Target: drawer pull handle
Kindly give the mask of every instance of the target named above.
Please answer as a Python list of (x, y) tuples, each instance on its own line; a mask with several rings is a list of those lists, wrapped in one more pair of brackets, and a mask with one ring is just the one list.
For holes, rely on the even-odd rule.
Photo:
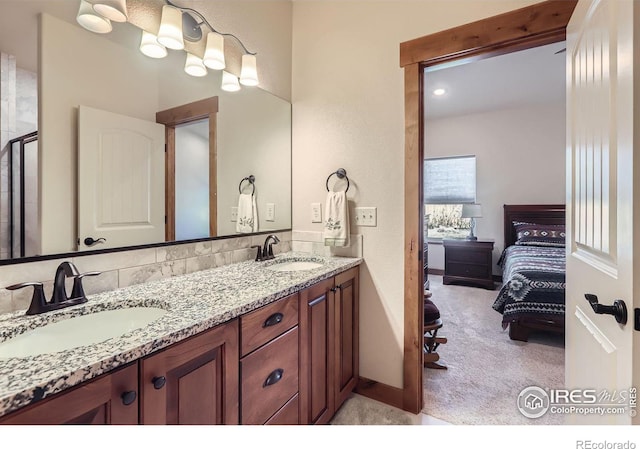
[(267, 318), (263, 324), (263, 328), (264, 328), (276, 325), (282, 322), (284, 315), (281, 313), (275, 313), (273, 314)]
[(282, 378), (284, 370), (280, 368), (279, 368), (270, 373), (269, 375), (266, 379), (263, 385), (263, 388), (273, 385), (280, 381)]
[(164, 387), (164, 386), (166, 382), (166, 378), (163, 376), (157, 376), (152, 379), (152, 384), (153, 382), (154, 389), (158, 390)]
[(136, 399), (137, 395), (135, 391), (127, 391), (123, 393), (122, 393), (121, 397), (122, 401), (125, 406), (131, 405)]

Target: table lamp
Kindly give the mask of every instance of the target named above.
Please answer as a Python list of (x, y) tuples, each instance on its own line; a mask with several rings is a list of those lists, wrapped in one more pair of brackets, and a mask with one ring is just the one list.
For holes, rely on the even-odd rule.
[(475, 226), (475, 219), (482, 217), (481, 204), (463, 204), (461, 218), (471, 218), (470, 232), (466, 239), (469, 240), (477, 240), (477, 238), (474, 234)]

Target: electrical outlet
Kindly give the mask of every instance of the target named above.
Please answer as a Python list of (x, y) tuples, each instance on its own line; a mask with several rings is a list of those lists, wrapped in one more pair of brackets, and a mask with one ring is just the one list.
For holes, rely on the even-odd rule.
[(356, 225), (361, 226), (368, 226), (373, 227), (377, 226), (377, 207), (355, 207), (355, 213)]
[(237, 222), (238, 216), (238, 207), (231, 207), (231, 217), (230, 221), (233, 222)]
[(314, 223), (322, 223), (321, 203), (311, 203), (311, 222)]
[(271, 221), (271, 222), (275, 221), (275, 204), (273, 203), (266, 203), (266, 214), (265, 220), (267, 221)]

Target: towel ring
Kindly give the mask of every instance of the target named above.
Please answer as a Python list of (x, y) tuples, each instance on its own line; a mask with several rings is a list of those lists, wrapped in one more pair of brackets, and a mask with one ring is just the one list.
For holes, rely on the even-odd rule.
[(239, 193), (242, 194), (242, 185), (244, 181), (248, 181), (252, 186), (253, 187), (252, 196), (255, 192), (255, 177), (254, 175), (250, 175), (250, 176), (244, 178), (240, 181), (239, 188)]
[(346, 170), (342, 168), (339, 168), (338, 170), (334, 172), (329, 175), (326, 181), (326, 188), (328, 192), (330, 191), (329, 186), (329, 180), (334, 174), (340, 179), (344, 179), (346, 178), (347, 183), (347, 187), (345, 191), (345, 194), (348, 190), (350, 185), (349, 178), (347, 177)]

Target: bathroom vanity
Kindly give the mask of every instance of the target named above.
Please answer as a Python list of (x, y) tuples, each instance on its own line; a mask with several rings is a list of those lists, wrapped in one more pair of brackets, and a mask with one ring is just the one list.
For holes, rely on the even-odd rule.
[(0, 365), (0, 424), (51, 424), (74, 423), (115, 424), (326, 424), (354, 388), (358, 379), (358, 352), (359, 264), (363, 261), (357, 258), (323, 257), (286, 253), (266, 262), (244, 262), (90, 296), (87, 304), (36, 316), (26, 316), (19, 312), (0, 316), (0, 341), (52, 322), (106, 310), (134, 307), (155, 307), (167, 310), (166, 314), (144, 327), (98, 343), (53, 353), (3, 359)]

